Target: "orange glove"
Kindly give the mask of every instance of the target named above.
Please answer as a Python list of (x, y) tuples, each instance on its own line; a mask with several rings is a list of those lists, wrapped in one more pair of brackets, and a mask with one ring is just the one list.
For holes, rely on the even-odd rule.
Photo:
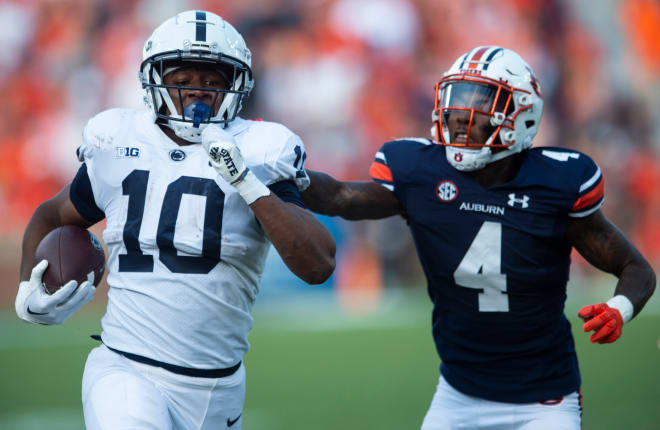
[(590, 337), (591, 343), (611, 343), (618, 339), (621, 335), (624, 322), (619, 310), (611, 307), (605, 303), (601, 303), (586, 306), (579, 310), (578, 315), (585, 321), (583, 328), (585, 332), (595, 331)]

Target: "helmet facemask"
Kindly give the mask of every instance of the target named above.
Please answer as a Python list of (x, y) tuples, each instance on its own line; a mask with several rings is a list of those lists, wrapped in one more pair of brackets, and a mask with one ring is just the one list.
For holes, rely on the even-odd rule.
[[(201, 133), (208, 123), (219, 124), (225, 127), (234, 120), (241, 108), (243, 100), (249, 95), (252, 85), (251, 71), (248, 65), (219, 53), (211, 53), (207, 51), (172, 51), (151, 57), (143, 62), (141, 68), (141, 80), (146, 93), (146, 103), (150, 105), (161, 122), (174, 130), (177, 136), (193, 142), (201, 142)], [(207, 68), (218, 72), (227, 82), (226, 88), (198, 88), (175, 85), (166, 85), (163, 81), (164, 75), (177, 69), (186, 67)], [(184, 105), (183, 91), (199, 91), (207, 95), (204, 102), (200, 101)]]
[(468, 171), (480, 169), (490, 163), (519, 152), (530, 147), (541, 119), (543, 104), (538, 83), (531, 69), (518, 54), (510, 50), (494, 46), (476, 47), (457, 59), (443, 78), (435, 85), (435, 107), (432, 115), (433, 125), (431, 132), (435, 142), (446, 147), (447, 158), (450, 164), (459, 170)]

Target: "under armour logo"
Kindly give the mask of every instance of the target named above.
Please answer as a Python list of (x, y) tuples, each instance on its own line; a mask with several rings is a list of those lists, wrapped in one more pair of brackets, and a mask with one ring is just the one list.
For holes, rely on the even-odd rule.
[(529, 206), (528, 202), (530, 199), (530, 197), (524, 194), (522, 198), (516, 198), (516, 197), (515, 193), (511, 193), (509, 194), (509, 198), (508, 205), (514, 208), (516, 203), (520, 204), (522, 208), (526, 208)]

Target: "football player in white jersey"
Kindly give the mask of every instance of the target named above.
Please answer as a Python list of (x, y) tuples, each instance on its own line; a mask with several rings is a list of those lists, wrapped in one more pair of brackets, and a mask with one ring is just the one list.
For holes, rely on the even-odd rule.
[(250, 313), (271, 242), (292, 272), (310, 284), (323, 283), (334, 270), (335, 244), (330, 234), (304, 207), (300, 193), (310, 184), (303, 165), (306, 156), (302, 140), (281, 124), (240, 119), (237, 115), (253, 84), (250, 52), (240, 34), (221, 17), (205, 11), (186, 11), (162, 23), (145, 43), (140, 76), (149, 110), (113, 109), (98, 114), (87, 123), (78, 155), (82, 165), (72, 182), (36, 210), (24, 234), (20, 284), (15, 307), (20, 318), (36, 324), (59, 324), (92, 299), (95, 289), (91, 283), (71, 281), (53, 295), (47, 295), (40, 280), (48, 262), (34, 262), (35, 247), (48, 232), (61, 225), (90, 226), (106, 218), (108, 224), (102, 236), (108, 248), (108, 307), (102, 322), (101, 345), (90, 352), (84, 372), (82, 394), (85, 421), (87, 429), (240, 429), (246, 377), (241, 358), (248, 349), (247, 335), (253, 323)]

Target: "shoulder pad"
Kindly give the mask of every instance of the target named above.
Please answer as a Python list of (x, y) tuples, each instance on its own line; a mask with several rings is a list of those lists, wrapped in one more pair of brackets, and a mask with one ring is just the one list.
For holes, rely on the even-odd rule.
[(104, 111), (96, 115), (89, 120), (83, 130), (83, 137), (81, 146), (77, 150), (77, 154), (80, 161), (84, 161), (92, 157), (95, 151), (105, 151), (112, 150), (112, 144), (118, 134), (124, 129), (131, 118), (140, 111), (129, 109), (121, 109), (117, 108)]
[(250, 168), (260, 180), (267, 185), (284, 180), (293, 180), (301, 191), (309, 186), (309, 180), (304, 169), (304, 163), (307, 157), (304, 145), (301, 139), (284, 125), (275, 122), (259, 121), (246, 121), (247, 127), (236, 136), (241, 150)]
[(602, 206), (604, 199), (604, 182), (601, 170), (597, 164), (587, 155), (581, 152), (562, 148), (541, 147), (531, 149), (530, 153), (535, 156), (538, 161), (546, 165), (544, 169), (539, 168), (535, 169), (540, 175), (543, 170), (549, 172), (544, 175), (544, 181), (548, 181), (548, 185), (558, 190), (572, 202), (567, 215), (574, 217), (582, 217), (592, 214)]
[(394, 191), (396, 181), (406, 180), (415, 171), (418, 161), (422, 155), (421, 153), (432, 143), (429, 139), (417, 138), (402, 138), (384, 143), (375, 155), (374, 161), (370, 167), (369, 173), (371, 178), (382, 185), (389, 190)]

